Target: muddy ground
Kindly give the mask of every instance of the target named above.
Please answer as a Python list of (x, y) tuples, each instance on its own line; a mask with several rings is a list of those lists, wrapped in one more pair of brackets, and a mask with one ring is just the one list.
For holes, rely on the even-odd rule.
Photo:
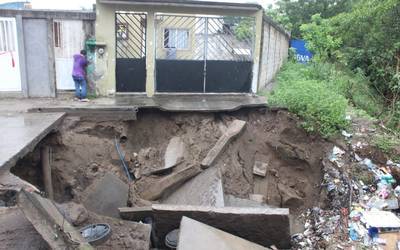
[[(162, 164), (165, 150), (171, 138), (178, 135), (186, 145), (183, 163), (178, 165), (174, 171), (182, 169), (191, 164), (199, 164), (226, 129), (232, 120), (237, 119), (248, 121), (244, 132), (233, 141), (214, 165), (221, 169), (224, 192), (242, 198), (249, 198), (250, 194), (257, 193), (265, 196), (267, 205), (289, 208), (292, 214), (297, 215), (309, 208), (319, 205), (325, 197), (321, 197), (322, 159), (327, 156), (333, 145), (320, 137), (307, 134), (301, 127), (298, 119), (284, 110), (249, 109), (229, 113), (171, 113), (152, 110), (140, 110), (137, 121), (125, 122), (102, 122), (84, 121), (76, 117), (67, 117), (58, 131), (45, 139), (42, 143), (52, 146), (52, 170), (56, 202), (61, 203), (71, 201), (81, 203), (86, 196), (85, 189), (97, 179), (110, 172), (121, 178), (124, 182), (128, 182), (115, 147), (115, 139), (120, 143), (131, 171), (140, 176), (131, 189), (131, 198), (127, 205), (140, 206), (149, 203), (140, 198), (140, 193), (149, 185), (156, 185), (160, 177), (155, 176), (140, 175)], [(17, 163), (12, 172), (43, 190), (39, 152), (36, 150)], [(253, 176), (253, 166), (255, 161), (261, 161), (268, 164), (267, 176), (263, 178)]]

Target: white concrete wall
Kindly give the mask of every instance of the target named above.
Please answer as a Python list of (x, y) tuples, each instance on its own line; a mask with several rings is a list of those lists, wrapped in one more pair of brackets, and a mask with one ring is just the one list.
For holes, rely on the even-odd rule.
[[(16, 22), (15, 18), (8, 18), (0, 17), (0, 24), (2, 27), (0, 34), (0, 91), (4, 92), (8, 92), (21, 91), (20, 65), (19, 64), (19, 55), (17, 39)], [(3, 32), (7, 32), (7, 34), (3, 34)], [(7, 27), (4, 26), (7, 25)]]
[(274, 79), (276, 75), (287, 58), (288, 57), (288, 53), (290, 37), (289, 34), (275, 24), (272, 24), (270, 20), (264, 19), (263, 36), (263, 41), (259, 81), (258, 91), (271, 90), (274, 86)]

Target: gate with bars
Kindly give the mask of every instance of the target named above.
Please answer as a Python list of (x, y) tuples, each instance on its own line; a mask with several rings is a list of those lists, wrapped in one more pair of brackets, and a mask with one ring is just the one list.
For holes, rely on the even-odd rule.
[(146, 23), (147, 15), (144, 13), (140, 13), (124, 12), (120, 11), (115, 13), (116, 27), (115, 26), (116, 34), (116, 88), (117, 92), (145, 92), (146, 80)]
[(233, 92), (244, 93), (250, 92), (252, 80), (253, 56), (254, 52), (255, 18), (247, 17), (198, 16), (156, 14), (156, 92), (178, 92), (201, 93), (229, 93)]
[[(251, 91), (254, 48), (255, 26), (255, 19), (250, 17), (207, 16), (190, 15), (155, 14), (155, 24), (155, 88), (157, 92), (206, 93), (247, 93)], [(117, 92), (145, 92), (146, 88), (146, 29), (147, 15), (143, 13), (123, 12), (116, 12), (116, 84)]]

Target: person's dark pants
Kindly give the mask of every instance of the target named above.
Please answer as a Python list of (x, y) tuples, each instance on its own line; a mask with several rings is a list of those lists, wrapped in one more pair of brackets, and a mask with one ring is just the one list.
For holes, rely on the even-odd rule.
[(72, 76), (75, 83), (75, 96), (80, 99), (85, 99), (87, 95), (87, 84), (85, 78), (82, 77)]

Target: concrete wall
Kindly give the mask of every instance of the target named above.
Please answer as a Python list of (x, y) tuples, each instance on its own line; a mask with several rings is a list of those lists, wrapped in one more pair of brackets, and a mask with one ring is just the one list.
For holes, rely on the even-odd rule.
[(262, 34), (262, 26), (263, 10), (254, 10), (226, 7), (224, 8), (207, 5), (203, 6), (192, 7), (182, 4), (180, 6), (174, 5), (151, 6), (132, 4), (112, 4), (96, 0), (96, 41), (101, 44), (105, 45), (105, 53), (101, 55), (96, 55), (96, 67), (97, 85), (101, 95), (115, 94), (116, 84), (115, 67), (116, 63), (115, 56), (115, 11), (121, 11), (146, 12), (148, 16), (147, 21), (146, 56), (146, 92), (148, 96), (153, 96), (155, 91), (155, 53), (156, 49), (155, 36), (155, 12), (182, 14), (214, 15), (241, 16), (248, 16), (255, 17), (256, 21), (255, 49), (253, 74), (254, 76), (252, 86), (252, 92), (257, 92), (258, 86), (258, 80), (260, 61)]
[(263, 21), (263, 40), (259, 81), (258, 91), (270, 91), (274, 86), (274, 79), (280, 68), (287, 58), (288, 57), (288, 53), (290, 38), (290, 34), (284, 30), (267, 17), (265, 17)]
[(54, 74), (53, 65), (54, 56), (49, 49), (50, 43), (49, 45), (48, 33), (49, 33), (47, 20), (43, 19), (23, 19), (24, 44), (25, 54), (28, 91), (28, 97), (55, 97)]
[(19, 55), (19, 61), (21, 84), (21, 95), (25, 97), (56, 97), (56, 81), (57, 75), (55, 59), (55, 50), (53, 42), (53, 20), (79, 20), (83, 22), (82, 29), (85, 39), (94, 34), (94, 22), (95, 16), (94, 12), (70, 11), (53, 11), (31, 10), (16, 10), (0, 9), (0, 17), (10, 17), (15, 18), (16, 22), (17, 36)]

